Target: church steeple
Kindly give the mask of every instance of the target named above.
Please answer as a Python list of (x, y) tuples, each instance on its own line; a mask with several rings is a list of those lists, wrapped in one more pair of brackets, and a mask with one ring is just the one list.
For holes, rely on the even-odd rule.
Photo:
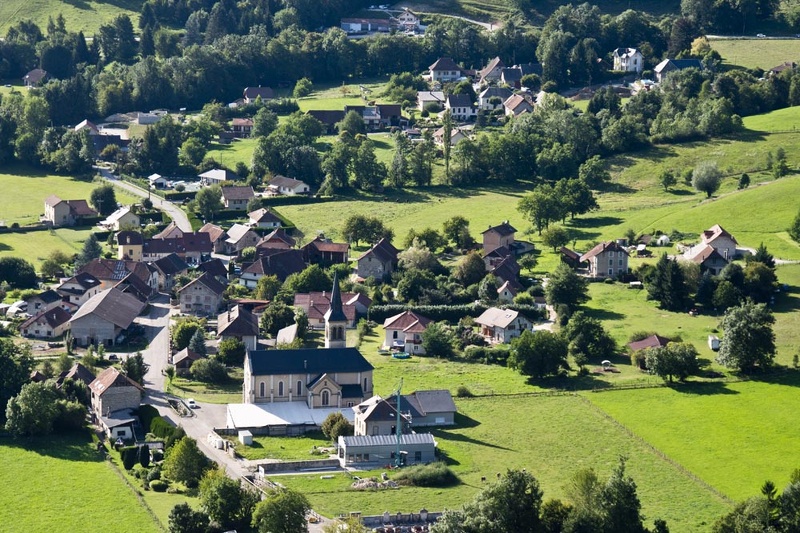
[(345, 330), (347, 323), (347, 319), (344, 313), (338, 279), (338, 273), (334, 272), (333, 285), (330, 298), (330, 307), (324, 316), (325, 320), (325, 348), (341, 348), (346, 347), (346, 339)]

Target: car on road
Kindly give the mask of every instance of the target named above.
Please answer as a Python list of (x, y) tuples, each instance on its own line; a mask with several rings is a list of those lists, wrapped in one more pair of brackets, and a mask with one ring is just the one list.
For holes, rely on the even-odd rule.
[(757, 38), (765, 38), (766, 36), (766, 35), (762, 33), (758, 33), (760, 34), (757, 34)]
[(195, 400), (191, 398), (186, 400), (186, 405), (191, 409), (195, 409), (197, 408), (197, 404)]

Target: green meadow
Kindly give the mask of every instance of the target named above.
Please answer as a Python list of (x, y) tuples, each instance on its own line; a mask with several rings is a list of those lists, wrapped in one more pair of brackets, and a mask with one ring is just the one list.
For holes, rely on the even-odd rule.
[(55, 19), (59, 13), (64, 15), (68, 31), (76, 31), (83, 30), (87, 37), (96, 33), (101, 25), (111, 21), (115, 17), (121, 14), (128, 14), (136, 28), (143, 0), (94, 0), (72, 1), (42, 0), (3, 0), (0, 4), (0, 34), (5, 35), (8, 29), (20, 20), (27, 19), (34, 20), (44, 31), (50, 17)]
[[(40, 217), (44, 212), (44, 201), (48, 196), (55, 194), (63, 199), (84, 199), (88, 201), (92, 190), (98, 187), (103, 183), (70, 177), (44, 174), (28, 167), (19, 166), (5, 169), (0, 175), (0, 189), (9, 193), (0, 195), (0, 219), (10, 226), (14, 222), (24, 225), (38, 222)], [(139, 199), (118, 189), (115, 194), (119, 204), (130, 204), (135, 202)]]
[[(657, 517), (668, 518), (671, 531), (695, 531), (707, 528), (726, 508), (725, 500), (652, 451), (646, 444), (633, 437), (585, 400), (576, 396), (550, 396), (552, 397), (486, 398), (458, 401), (457, 428), (435, 430), (434, 434), (449, 463), (461, 480), (461, 484), (450, 488), (413, 488), (376, 492), (356, 492), (349, 489), (350, 479), (345, 475), (338, 475), (331, 479), (320, 479), (319, 475), (311, 476), (274, 476), (272, 480), (305, 492), (316, 510), (329, 516), (351, 511), (373, 514), (416, 511), (423, 507), (440, 509), (456, 507), (473, 497), (482, 487), (481, 477), (490, 481), (509, 468), (525, 468), (539, 479), (546, 497), (565, 498), (564, 487), (571, 475), (581, 468), (593, 467), (601, 476), (607, 476), (622, 454), (628, 458), (628, 472), (636, 480), (644, 511), (650, 523)], [(364, 475), (381, 475), (379, 470)]]
[(711, 46), (723, 57), (723, 65), (735, 67), (770, 69), (784, 62), (791, 61), (797, 62), (800, 57), (800, 45), (796, 39), (757, 39), (714, 39), (710, 41)]
[(92, 232), (94, 228), (58, 228), (60, 229), (26, 232), (12, 232), (0, 234), (0, 257), (7, 256), (22, 257), (37, 267), (49, 256), (52, 251), (58, 250), (70, 255), (80, 252), (84, 242)]
[(796, 451), (800, 441), (800, 434), (796, 422), (796, 414), (800, 406), (800, 396), (796, 393), (800, 380), (796, 371), (785, 375), (740, 383), (679, 385), (669, 388), (625, 391), (588, 395), (589, 400), (647, 442), (730, 498), (740, 500), (758, 494), (763, 481), (772, 480), (780, 490), (788, 483), (791, 471), (797, 467)]
[(5, 488), (0, 492), (0, 520), (6, 531), (47, 531), (68, 533), (76, 531), (96, 531), (108, 529), (113, 522), (113, 531), (134, 533), (155, 532), (162, 530), (138, 499), (133, 490), (125, 484), (113, 467), (94, 450), (89, 439), (81, 435), (76, 435), (44, 440), (12, 441), (6, 438), (0, 440), (0, 455), (3, 459), (3, 467), (0, 471), (0, 485)]

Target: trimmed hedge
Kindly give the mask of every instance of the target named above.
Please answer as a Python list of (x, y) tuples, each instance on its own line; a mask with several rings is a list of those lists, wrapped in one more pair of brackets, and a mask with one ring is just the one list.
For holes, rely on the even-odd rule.
[(135, 411), (140, 420), (141, 426), (144, 428), (150, 428), (153, 419), (160, 416), (158, 411), (154, 406), (143, 404)]
[(156, 416), (158, 417), (153, 418), (150, 425), (150, 432), (157, 437), (164, 439), (168, 439), (174, 432), (175, 428), (170, 424), (161, 416)]
[(172, 201), (188, 199), (194, 199), (197, 191), (164, 191), (163, 193), (166, 200)]
[(328, 202), (336, 200), (333, 196), (326, 196), (322, 197), (299, 195), (293, 196), (278, 196), (263, 198), (262, 200), (262, 204), (267, 207), (271, 207), (289, 205), (303, 205)]
[(128, 446), (120, 448), (120, 455), (123, 465), (126, 470), (131, 470), (138, 463), (138, 458), (139, 450), (137, 446)]
[(464, 352), (464, 359), (470, 362), (489, 364), (494, 364), (502, 366), (506, 366), (510, 353), (510, 348), (506, 347), (497, 347), (493, 348), (474, 346), (468, 346)]
[[(450, 305), (405, 305), (401, 304), (381, 305), (370, 307), (370, 319), (381, 323), (387, 318), (408, 310), (418, 313), (435, 321), (441, 321), (456, 322), (466, 316), (477, 317), (491, 306), (481, 303), (471, 303), (473, 304)], [(502, 307), (518, 311), (532, 320), (542, 319), (544, 313), (535, 306), (529, 305), (512, 304)]]

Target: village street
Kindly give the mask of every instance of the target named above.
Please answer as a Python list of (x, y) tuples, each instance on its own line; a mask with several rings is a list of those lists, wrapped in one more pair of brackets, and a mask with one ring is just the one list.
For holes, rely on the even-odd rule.
[[(210, 446), (207, 437), (214, 427), (223, 427), (226, 421), (226, 404), (199, 403), (193, 417), (180, 417), (170, 406), (167, 400), (171, 396), (163, 392), (166, 378), (163, 372), (168, 364), (168, 356), (170, 352), (169, 325), (171, 310), (167, 294), (160, 294), (152, 303), (148, 315), (137, 318), (137, 322), (144, 326), (149, 343), (147, 348), (141, 352), (146, 362), (150, 366), (145, 377), (146, 396), (142, 401), (157, 408), (161, 416), (182, 427), (188, 436), (194, 438), (207, 457), (221, 466), (229, 477), (239, 478), (248, 473), (252, 462), (234, 459), (224, 451)], [(308, 523), (310, 533), (321, 532), (323, 527), (331, 521), (323, 519), (317, 524)]]
[(167, 400), (169, 396), (164, 391), (166, 378), (163, 372), (168, 365), (169, 345), (169, 321), (171, 309), (167, 295), (161, 294), (151, 304), (151, 309), (147, 316), (139, 317), (137, 322), (145, 327), (149, 345), (142, 353), (146, 363), (150, 366), (145, 377), (146, 395), (143, 402), (157, 408), (162, 416), (177, 425), (181, 425), (189, 436), (197, 440), (199, 447), (208, 457), (222, 466), (231, 477), (239, 477), (245, 473), (246, 463), (232, 458), (223, 451), (209, 446), (207, 437), (214, 427), (225, 426), (226, 405), (199, 403), (194, 417), (180, 417), (170, 406)]
[(121, 180), (110, 172), (112, 171), (102, 167), (93, 167), (104, 180), (111, 182), (115, 186), (125, 190), (130, 193), (145, 198), (149, 196), (155, 208), (166, 212), (180, 229), (187, 232), (192, 232), (192, 227), (185, 212), (176, 205), (155, 195), (149, 195), (148, 191), (135, 185)]

